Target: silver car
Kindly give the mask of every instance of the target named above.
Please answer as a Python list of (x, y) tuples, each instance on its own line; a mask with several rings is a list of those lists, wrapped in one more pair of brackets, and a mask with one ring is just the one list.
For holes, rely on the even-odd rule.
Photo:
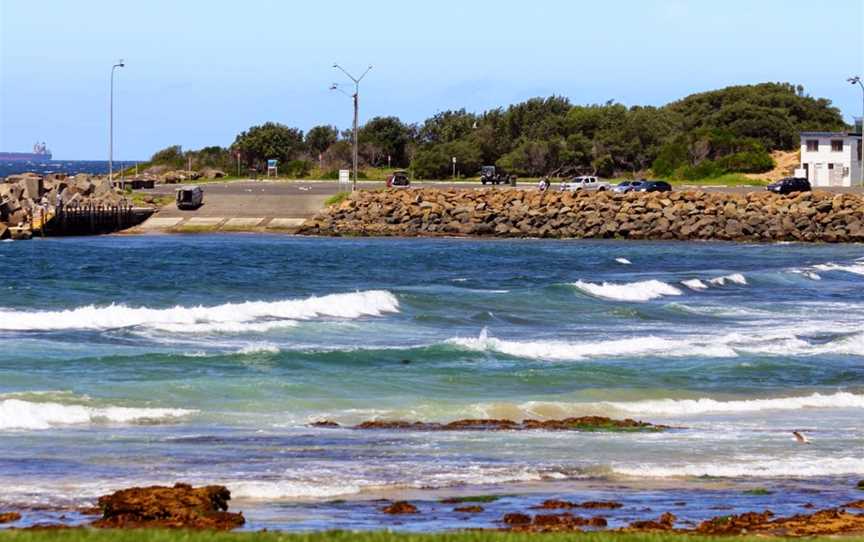
[(613, 189), (610, 183), (601, 180), (595, 176), (579, 176), (566, 181), (561, 184), (561, 191), (577, 191), (581, 190), (588, 191), (604, 191)]

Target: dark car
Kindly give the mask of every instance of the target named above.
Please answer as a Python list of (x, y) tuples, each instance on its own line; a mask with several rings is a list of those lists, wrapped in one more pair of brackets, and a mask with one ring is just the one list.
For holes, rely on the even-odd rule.
[(408, 173), (404, 171), (396, 171), (391, 175), (387, 177), (386, 186), (389, 188), (406, 188), (410, 187), (410, 179)]
[(185, 210), (197, 209), (203, 205), (203, 189), (199, 186), (179, 187), (176, 192), (176, 205), (178, 209)]
[(772, 192), (785, 195), (790, 193), (811, 191), (811, 186), (809, 180), (805, 178), (788, 177), (767, 185), (765, 190)]
[(668, 192), (672, 190), (671, 186), (668, 182), (659, 180), (653, 181), (646, 181), (640, 186), (635, 190), (641, 192)]

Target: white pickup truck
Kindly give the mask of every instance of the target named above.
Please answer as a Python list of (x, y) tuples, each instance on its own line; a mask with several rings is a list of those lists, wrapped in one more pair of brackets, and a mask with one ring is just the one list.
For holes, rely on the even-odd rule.
[(561, 187), (561, 191), (575, 191), (579, 190), (592, 191), (604, 191), (613, 189), (610, 183), (601, 180), (595, 176), (579, 176), (562, 182)]

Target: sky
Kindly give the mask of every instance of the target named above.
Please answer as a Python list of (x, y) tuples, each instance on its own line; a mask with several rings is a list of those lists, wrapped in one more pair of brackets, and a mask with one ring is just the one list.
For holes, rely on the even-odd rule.
[(778, 81), (802, 84), (809, 95), (831, 99), (849, 121), (862, 113), (862, 92), (845, 81), (850, 75), (864, 74), (864, 0), (726, 0), (719, 2), (704, 0), (439, 0), (428, 2), (393, 0), (270, 1), (170, 0), (0, 0), (0, 151), (29, 151), (35, 141), (46, 141), (57, 159), (107, 159), (109, 75), (117, 58), (126, 60), (115, 81), (115, 160), (144, 160), (157, 150), (176, 143), (189, 150), (211, 145), (229, 146), (238, 132), (272, 120), (305, 130), (322, 123), (349, 129), (353, 113), (350, 98), (328, 89), (332, 82), (351, 83), (331, 66), (335, 61), (356, 74), (373, 65), (360, 87), (360, 122), (373, 117), (395, 115), (407, 122), (420, 122), (439, 111), (462, 108), (478, 112), (539, 96), (564, 95), (577, 105), (613, 101), (629, 105), (661, 105), (693, 93), (738, 84)]

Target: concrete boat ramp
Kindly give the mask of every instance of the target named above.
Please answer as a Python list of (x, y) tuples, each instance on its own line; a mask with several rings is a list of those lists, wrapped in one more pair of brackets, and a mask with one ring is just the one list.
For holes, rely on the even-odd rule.
[[(295, 233), (305, 220), (324, 207), (325, 200), (336, 192), (332, 183), (311, 183), (252, 181), (236, 181), (223, 183), (210, 183), (201, 185), (204, 192), (204, 204), (196, 210), (179, 210), (173, 202), (164, 206), (147, 221), (128, 231), (132, 233), (190, 233), (213, 232), (266, 232)], [(149, 194), (173, 196), (179, 185), (160, 185)]]

